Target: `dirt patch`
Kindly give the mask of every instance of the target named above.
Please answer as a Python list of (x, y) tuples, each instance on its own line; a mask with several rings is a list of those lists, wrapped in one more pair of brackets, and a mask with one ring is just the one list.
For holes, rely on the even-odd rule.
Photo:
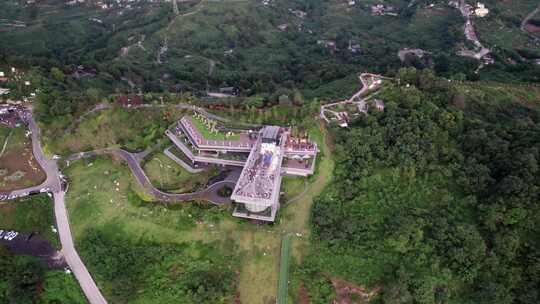
[(368, 303), (371, 298), (380, 292), (380, 288), (376, 288), (370, 291), (366, 290), (366, 289), (359, 286), (337, 278), (332, 278), (331, 280), (334, 287), (336, 291), (337, 297), (332, 303), (339, 304), (361, 304)]
[(298, 303), (301, 304), (310, 304), (310, 300), (309, 295), (305, 286), (303, 282), (301, 282), (298, 293)]
[(527, 31), (531, 33), (539, 33), (540, 31), (540, 26), (534, 25), (536, 24), (528, 23), (527, 23), (524, 28)]
[(54, 249), (54, 247), (47, 241), (43, 239), (38, 235), (34, 234), (25, 234), (19, 233), (16, 238), (10, 241), (2, 239), (0, 241), (0, 246), (4, 246), (12, 253), (16, 255), (29, 255), (39, 257), (49, 268), (63, 268), (67, 265), (61, 253)]
[(0, 158), (0, 192), (6, 192), (31, 186), (37, 185), (44, 181), (46, 177), (45, 174), (35, 159), (33, 155), (30, 143), (26, 142), (23, 147), (22, 150), (8, 151)]

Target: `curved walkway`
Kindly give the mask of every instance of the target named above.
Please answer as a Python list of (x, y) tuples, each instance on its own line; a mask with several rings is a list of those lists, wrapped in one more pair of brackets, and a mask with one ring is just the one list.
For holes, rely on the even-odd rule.
[(34, 157), (47, 175), (46, 180), (40, 185), (11, 192), (10, 197), (13, 198), (26, 195), (31, 191), (36, 191), (45, 190), (52, 193), (54, 198), (54, 208), (58, 231), (62, 247), (61, 251), (67, 263), (80, 285), (83, 292), (91, 304), (105, 304), (107, 303), (79, 256), (75, 248), (69, 224), (68, 214), (66, 210), (64, 197), (66, 193), (62, 190), (59, 170), (55, 161), (47, 158), (44, 154), (40, 142), (40, 130), (33, 118), (30, 110), (24, 114), (24, 120), (28, 123), (28, 127), (32, 134), (32, 146)]
[(178, 202), (195, 200), (196, 199), (205, 200), (215, 204), (224, 204), (232, 202), (229, 197), (222, 197), (217, 194), (218, 190), (225, 186), (234, 187), (238, 178), (238, 174), (229, 174), (225, 180), (214, 183), (203, 190), (190, 193), (184, 193), (180, 194), (164, 192), (154, 187), (145, 173), (140, 164), (140, 158), (137, 157), (138, 153), (132, 153), (122, 149), (116, 148), (110, 148), (78, 153), (67, 158), (66, 161), (71, 162), (82, 158), (91, 157), (99, 155), (108, 154), (121, 158), (126, 161), (136, 180), (142, 188), (155, 199), (164, 202)]
[(199, 173), (205, 170), (204, 168), (194, 168), (172, 153), (170, 150), (172, 146), (167, 148), (163, 151), (165, 155), (182, 167), (187, 171), (194, 174)]
[(523, 20), (520, 26), (520, 29), (524, 32), (529, 32), (526, 30), (526, 26), (529, 21), (538, 13), (540, 12), (540, 3), (536, 8), (527, 15)]
[(358, 101), (355, 101), (364, 95), (371, 90), (375, 91), (381, 86), (374, 83), (368, 84), (367, 78), (372, 78), (387, 79), (389, 78), (383, 76), (369, 73), (363, 73), (359, 75), (359, 79), (362, 85), (361, 89), (351, 96), (349, 99), (332, 103), (321, 105), (319, 116), (329, 124), (330, 120), (326, 115), (326, 111), (337, 117), (338, 113), (327, 108), (333, 107), (340, 104), (350, 104), (355, 103), (360, 104), (364, 104), (368, 97), (363, 98)]

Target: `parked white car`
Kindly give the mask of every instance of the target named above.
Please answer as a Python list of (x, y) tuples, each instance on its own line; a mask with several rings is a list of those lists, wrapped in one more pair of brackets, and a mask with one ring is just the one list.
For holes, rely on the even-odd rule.
[(3, 239), (6, 240), (10, 241), (14, 239), (18, 234), (19, 233), (14, 231), (10, 231), (6, 233), (5, 232)]

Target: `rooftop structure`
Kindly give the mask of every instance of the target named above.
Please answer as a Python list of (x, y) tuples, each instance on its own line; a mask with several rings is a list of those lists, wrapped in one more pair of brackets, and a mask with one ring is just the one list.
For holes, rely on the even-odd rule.
[[(291, 136), (291, 129), (278, 126), (266, 126), (258, 130), (235, 130), (235, 138), (227, 138), (224, 134), (222, 139), (209, 139), (195, 124), (194, 117), (183, 116), (176, 125), (165, 133), (193, 164), (199, 163), (237, 166), (243, 168), (237, 183), (230, 198), (237, 204), (232, 216), (267, 221), (273, 221), (280, 206), (279, 200), (282, 175), (308, 176), (314, 172), (316, 154), (318, 150), (315, 143), (306, 138), (298, 138)], [(221, 126), (221, 133), (228, 134), (232, 132)]]
[(477, 8), (475, 10), (475, 15), (479, 17), (484, 17), (488, 15), (489, 11), (485, 6), (483, 3), (478, 2), (477, 4)]

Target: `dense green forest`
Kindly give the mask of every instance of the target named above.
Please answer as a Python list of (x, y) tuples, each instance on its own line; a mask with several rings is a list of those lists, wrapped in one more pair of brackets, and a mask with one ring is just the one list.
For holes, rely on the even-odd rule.
[[(63, 1), (54, 0), (40, 1), (34, 6), (22, 6), (11, 0), (3, 0), (0, 18), (25, 22), (26, 27), (8, 28), (0, 32), (0, 61), (22, 67), (39, 66), (48, 79), (51, 67), (60, 68), (67, 76), (66, 98), (70, 101), (64, 111), (71, 111), (85, 101), (87, 88), (105, 92), (190, 92), (203, 96), (206, 90), (227, 86), (237, 86), (243, 96), (261, 95), (266, 99), (277, 102), (279, 96), (298, 90), (307, 97), (329, 98), (344, 97), (355, 80), (350, 75), (362, 70), (392, 75), (403, 65), (412, 65), (418, 68), (431, 67), (441, 76), (458, 79), (491, 80), (505, 82), (538, 81), (539, 70), (531, 61), (540, 56), (536, 36), (519, 31), (520, 20), (536, 6), (535, 0), (505, 2), (486, 0), (492, 14), (478, 22), (480, 40), (493, 48), (495, 63), (475, 73), (479, 62), (456, 55), (456, 51), (466, 42), (463, 30), (464, 20), (458, 10), (447, 5), (447, 1), (417, 1), (395, 0), (384, 2), (394, 7), (395, 15), (377, 16), (371, 14), (371, 6), (379, 1), (360, 1), (351, 8), (343, 1), (307, 0), (273, 0), (267, 6), (258, 1), (189, 1), (180, 5), (180, 16), (173, 15), (170, 3), (133, 2), (131, 9), (119, 8), (103, 10), (88, 5), (66, 6)], [(429, 55), (421, 60), (410, 58), (402, 63), (397, 55), (399, 49), (408, 48), (423, 48)], [(85, 66), (83, 73), (76, 74), (79, 65)], [(296, 16), (295, 12), (305, 12), (306, 16)], [(327, 42), (334, 42), (336, 47), (328, 47)], [(356, 52), (349, 48), (357, 44)]]
[(331, 296), (327, 277), (342, 277), (370, 288), (383, 287), (378, 300), (390, 303), (539, 303), (540, 245), (538, 241), (540, 206), (539, 202), (540, 116), (538, 105), (538, 90), (532, 91), (529, 100), (504, 93), (505, 88), (499, 88), (501, 95), (478, 86), (465, 87), (435, 80), (431, 73), (408, 70), (399, 72), (400, 78), (412, 86), (389, 87), (380, 92), (379, 98), (385, 100), (387, 107), (383, 113), (374, 111), (354, 122), (349, 129), (335, 129), (336, 158), (335, 181), (315, 203), (312, 213), (315, 251), (296, 270), (305, 281), (312, 297), (316, 299)]
[(237, 260), (233, 255), (224, 251), (222, 247), (217, 244), (203, 244), (199, 242), (176, 244), (153, 243), (142, 239), (138, 241), (122, 235), (120, 227), (110, 224), (105, 229), (116, 233), (109, 233), (96, 229), (91, 229), (87, 231), (84, 238), (78, 241), (78, 247), (85, 262), (98, 282), (109, 282), (105, 285), (100, 287), (106, 294), (111, 295), (110, 301), (116, 303), (230, 303), (236, 292), (236, 274)]

